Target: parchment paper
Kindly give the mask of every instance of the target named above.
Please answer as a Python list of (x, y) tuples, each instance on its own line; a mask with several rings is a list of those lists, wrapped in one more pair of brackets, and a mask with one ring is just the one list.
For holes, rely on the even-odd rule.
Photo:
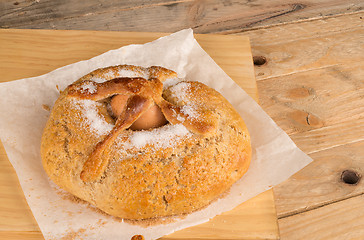
[[(221, 213), (232, 209), (239, 204), (263, 192), (285, 180), (313, 160), (298, 149), (288, 136), (273, 121), (252, 98), (247, 95), (207, 54), (194, 39), (192, 30), (187, 29), (159, 39), (153, 42), (142, 45), (131, 45), (107, 52), (89, 60), (79, 62), (60, 68), (42, 76), (24, 79), (0, 84), (0, 136), (9, 159), (15, 169), (26, 198), (45, 239), (129, 239), (136, 234), (141, 234), (147, 239), (154, 239), (181, 229), (204, 222)], [(242, 116), (248, 127), (252, 140), (253, 156), (250, 168), (246, 175), (233, 186), (230, 192), (225, 198), (217, 200), (208, 207), (176, 222), (147, 228), (126, 223), (97, 212), (85, 204), (75, 203), (65, 198), (49, 180), (42, 167), (40, 155), (40, 145), (41, 135), (49, 114), (42, 106), (47, 105), (52, 106), (59, 95), (56, 85), (62, 90), (68, 85), (89, 72), (98, 68), (119, 64), (128, 64), (144, 66), (159, 65), (174, 70), (182, 77), (192, 80), (196, 79), (218, 90), (223, 96), (229, 100)]]

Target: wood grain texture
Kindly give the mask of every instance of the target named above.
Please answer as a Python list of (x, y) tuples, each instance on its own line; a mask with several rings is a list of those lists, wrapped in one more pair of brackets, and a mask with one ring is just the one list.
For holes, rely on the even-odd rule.
[(320, 239), (341, 240), (357, 240), (364, 239), (364, 204), (363, 206), (364, 195), (359, 196), (335, 203), (304, 213), (283, 219), (280, 221), (281, 235), (281, 240), (298, 240), (305, 239), (316, 240)]
[[(266, 64), (255, 67), (262, 107), (291, 137), (301, 149), (312, 156), (315, 161), (300, 172), (274, 189), (282, 239), (363, 239), (363, 210), (361, 206), (363, 189), (362, 182), (355, 186), (344, 184), (340, 181), (340, 174), (343, 170), (352, 169), (364, 176), (363, 142), (363, 79), (364, 19), (363, 1), (312, 0), (302, 1), (266, 1), (262, 0), (250, 1), (191, 1), (187, 0), (173, 1), (134, 1), (51, 1), (45, 0), (37, 1), (19, 0), (16, 5), (11, 1), (0, 0), (0, 12), (7, 12), (0, 16), (0, 28), (34, 28), (112, 30), (147, 31), (176, 31), (183, 28), (192, 27), (197, 32), (203, 32), (228, 34), (235, 33), (251, 37), (253, 56), (264, 56), (267, 60)], [(26, 46), (17, 59), (22, 65), (23, 71), (33, 76), (39, 75), (62, 65), (56, 61), (59, 55), (68, 63), (75, 61), (74, 56), (62, 55), (60, 48), (47, 54), (47, 64), (42, 64)], [(89, 59), (93, 50), (103, 51), (120, 46), (112, 34), (106, 35), (111, 39), (102, 43), (97, 43), (99, 38), (96, 31), (83, 46), (90, 51), (88, 53), (74, 50), (76, 54)], [(67, 49), (69, 44), (68, 40), (60, 37), (58, 44)], [(33, 62), (32, 69), (23, 59), (31, 58)], [(9, 51), (0, 44), (0, 53)], [(32, 45), (38, 51), (44, 51), (40, 46)], [(13, 72), (13, 80), (22, 74)], [(40, 42), (47, 36), (40, 35)], [(21, 37), (15, 37), (15, 41), (21, 41)]]
[[(336, 66), (342, 64), (355, 64), (362, 63), (364, 59), (363, 49), (364, 39), (364, 11), (353, 14), (347, 14), (335, 17), (310, 21), (298, 22), (293, 24), (289, 24), (250, 31), (240, 34), (247, 36), (251, 39), (252, 51), (254, 56), (264, 56), (267, 60), (266, 64), (255, 68), (257, 81), (275, 77), (281, 77), (285, 75)], [(338, 74), (338, 72), (332, 74)]]
[(363, 127), (364, 129), (364, 118), (360, 118), (352, 121), (345, 121), (345, 122), (317, 129), (301, 133), (294, 134), (290, 136), (295, 143), (304, 151), (309, 154), (317, 152), (352, 143), (364, 140)]
[(30, 232), (22, 231), (17, 231), (19, 232), (13, 231), (8, 231), (10, 232), (4, 231), (0, 231), (0, 239), (13, 240), (42, 240), (44, 239), (42, 234), (40, 233), (42, 232), (34, 232), (28, 231)]
[[(259, 81), (258, 86), (261, 92), (260, 102), (264, 109), (283, 130), (294, 138), (293, 134), (299, 138), (299, 133), (321, 129), (334, 125), (346, 122), (352, 122), (364, 117), (364, 82), (360, 80), (364, 74), (364, 61), (347, 65), (337, 65), (325, 68), (321, 68), (317, 69)], [(319, 146), (316, 145), (308, 151), (319, 150)], [(303, 144), (302, 147), (309, 147), (308, 144)], [(314, 139), (320, 140), (317, 135)], [(330, 139), (335, 142), (338, 139)]]
[[(209, 222), (188, 228), (182, 231), (176, 232), (163, 238), (166, 240), (177, 240), (210, 239), (242, 239), (246, 240), (259, 239), (264, 239), (268, 240), (273, 239), (279, 239), (279, 235), (274, 226), (270, 223), (270, 219), (276, 217), (275, 209), (271, 208), (269, 203), (272, 199), (269, 191), (263, 193), (239, 206), (232, 211), (224, 213), (214, 218), (212, 223)], [(271, 216), (268, 217), (257, 219), (258, 215)], [(242, 227), (242, 223), (248, 224), (249, 227), (246, 226)], [(229, 232), (225, 230), (229, 228)]]
[[(14, 80), (19, 78), (37, 76), (48, 72), (68, 64), (91, 58), (112, 49), (116, 49), (129, 44), (142, 44), (167, 34), (155, 33), (131, 33), (127, 32), (79, 31), (27, 30), (10, 30), (2, 29), (0, 32), (0, 71), (2, 74), (0, 81)], [(253, 66), (252, 61), (239, 61), (240, 58), (248, 59), (252, 58), (249, 44), (240, 44), (228, 45), (225, 41), (236, 41), (236, 36), (231, 36), (209, 35), (210, 37), (196, 34), (196, 38), (199, 42), (210, 55), (215, 57), (216, 63), (225, 70), (234, 81), (243, 86), (246, 92), (255, 99), (258, 99), (256, 83), (251, 81), (254, 77)], [(25, 37), (28, 44), (18, 45), (23, 42)], [(229, 56), (225, 56), (227, 51), (231, 53)], [(44, 47), (49, 45), (55, 47)], [(215, 48), (217, 44), (220, 48)], [(130, 38), (131, 34), (134, 38)]]
[[(43, 74), (63, 65), (90, 58), (108, 50), (132, 43), (146, 43), (164, 34), (150, 33), (100, 32), (72, 31), (22, 30), (0, 30), (0, 65), (1, 81), (6, 81)], [(242, 239), (279, 239), (277, 220), (272, 191), (267, 191), (230, 212), (224, 214), (202, 225), (183, 230), (167, 237), (165, 239), (210, 239)], [(0, 180), (3, 180), (4, 187), (0, 193), (0, 210), (6, 214), (0, 214), (0, 237), (28, 239), (40, 239), (39, 230), (27, 206), (14, 171), (7, 159), (3, 147), (0, 151)], [(258, 99), (249, 42), (247, 38), (238, 36), (202, 35), (196, 35), (197, 40), (202, 46), (223, 69), (255, 99)]]
[[(19, 184), (17, 176), (12, 166), (8, 160), (4, 148), (0, 142), (0, 209), (0, 233), (3, 231), (39, 231), (39, 229), (24, 197), (24, 194)], [(1, 237), (0, 237), (0, 239), (6, 239)]]
[(341, 180), (342, 172), (346, 170), (354, 171), (363, 176), (364, 170), (364, 140), (358, 142), (347, 144), (327, 150), (317, 152), (310, 155), (315, 161), (293, 176), (288, 180), (275, 188), (276, 205), (280, 220), (288, 216), (291, 216), (297, 213), (305, 212), (336, 202), (360, 195), (364, 193), (364, 181), (360, 181), (356, 184), (347, 184)]
[(364, 5), (362, 0), (326, 0), (316, 1), (312, 0), (300, 1), (289, 0), (284, 2), (277, 0), (268, 1), (260, 0), (247, 0), (243, 1), (225, 0), (187, 0), (119, 1), (77, 1), (73, 0), (61, 1), (42, 0), (38, 1), (21, 0), (13, 1), (0, 0), (0, 8), (3, 13), (0, 17), (0, 28), (28, 28), (51, 29), (103, 30), (159, 32), (161, 28), (165, 32), (172, 32), (187, 28), (192, 28), (198, 33), (235, 33), (251, 29), (314, 18), (320, 18), (333, 15), (361, 11)]
[[(363, 232), (357, 227), (364, 222), (362, 215), (356, 214), (348, 208), (352, 199), (363, 194), (363, 180), (356, 185), (349, 185), (342, 182), (340, 178), (343, 170), (354, 170), (363, 177), (364, 155), (364, 114), (364, 82), (362, 78), (364, 74), (364, 35), (363, 12), (330, 18), (296, 23), (244, 32), (251, 39), (253, 55), (266, 57), (268, 63), (255, 67), (258, 87), (260, 94), (260, 102), (263, 108), (290, 136), (299, 147), (313, 158), (314, 162), (274, 189), (280, 229), (282, 239), (363, 239)], [(357, 223), (350, 220), (350, 215), (355, 216)], [(336, 212), (331, 214), (326, 209)]]

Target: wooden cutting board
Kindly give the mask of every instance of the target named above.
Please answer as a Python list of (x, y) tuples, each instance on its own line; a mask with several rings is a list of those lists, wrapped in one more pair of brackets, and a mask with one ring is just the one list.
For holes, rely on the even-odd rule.
[[(140, 44), (148, 42), (167, 34), (157, 33), (148, 33), (85, 31), (24, 30), (0, 29), (0, 81), (2, 82), (44, 74), (59, 67), (96, 56), (106, 51), (130, 44)], [(279, 239), (279, 234), (273, 192), (269, 190), (246, 202), (232, 210), (216, 217), (206, 223), (176, 232), (163, 238), (179, 240), (186, 239)], [(0, 144), (0, 239), (44, 239), (26, 202), (15, 172), (7, 158), (4, 148)], [(248, 38), (239, 36), (205, 35), (194, 35), (204, 49), (231, 78), (236, 82), (253, 98), (258, 102), (258, 94), (255, 79), (250, 46)]]

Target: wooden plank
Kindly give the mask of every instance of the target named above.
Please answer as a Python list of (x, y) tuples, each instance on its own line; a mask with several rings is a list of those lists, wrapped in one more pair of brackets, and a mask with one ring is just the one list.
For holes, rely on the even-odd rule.
[[(142, 44), (162, 36), (164, 34), (152, 33), (148, 34), (138, 33), (133, 33), (133, 38), (129, 37), (131, 33), (121, 32), (117, 33), (107, 32), (66, 31), (32, 30), (14, 30), (0, 29), (0, 63), (0, 71), (3, 75), (1, 81), (15, 80), (20, 78), (38, 76), (49, 72), (57, 68), (79, 61), (91, 58), (112, 49), (115, 49), (128, 44)], [(23, 44), (26, 37), (28, 44)], [(17, 70), (22, 68), (22, 72)]]
[(281, 240), (322, 239), (338, 240), (347, 239), (364, 239), (364, 207), (363, 203), (364, 199), (364, 195), (360, 195), (349, 199), (345, 201), (338, 202), (301, 214), (285, 218), (279, 220), (279, 224), (281, 231)]
[(19, 232), (14, 231), (8, 232), (4, 231), (0, 231), (0, 239), (13, 240), (42, 240), (44, 239), (42, 234), (40, 233), (42, 232), (23, 232), (17, 231)]
[[(353, 239), (346, 234), (350, 233), (358, 239), (363, 239), (362, 231), (357, 228), (355, 222), (345, 221), (353, 212), (345, 214), (347, 207), (346, 202), (352, 198), (364, 193), (363, 180), (356, 185), (349, 185), (341, 182), (341, 175), (344, 170), (353, 170), (363, 176), (364, 152), (363, 136), (364, 122), (364, 84), (362, 80), (364, 65), (364, 52), (363, 47), (364, 37), (363, 12), (331, 18), (297, 23), (250, 31), (243, 34), (250, 37), (254, 56), (265, 56), (268, 62), (261, 66), (255, 66), (258, 87), (260, 94), (260, 101), (263, 108), (291, 137), (299, 147), (313, 158), (314, 162), (274, 189), (279, 224), (282, 239)], [(333, 215), (321, 210), (327, 208), (342, 213)], [(363, 222), (363, 216), (352, 215), (357, 217), (358, 222)], [(336, 233), (335, 237), (329, 233)]]
[[(3, 81), (43, 74), (56, 68), (77, 61), (90, 58), (108, 50), (132, 43), (144, 43), (152, 40), (162, 35), (155, 33), (138, 33), (67, 31), (21, 30), (0, 30), (0, 71)], [(223, 229), (227, 226), (226, 236), (230, 239), (239, 239), (246, 234), (247, 239), (278, 239), (279, 235), (272, 191), (267, 191), (230, 212), (215, 218), (202, 226), (183, 230), (177, 234), (166, 237), (172, 239), (191, 239), (191, 234), (196, 234), (196, 238), (216, 239), (223, 235)], [(197, 39), (204, 48), (228, 74), (250, 94), (257, 101), (257, 91), (251, 58), (250, 47), (246, 38), (214, 35), (196, 35)], [(25, 201), (13, 170), (5, 156), (4, 149), (0, 150), (0, 167), (4, 165), (4, 171), (0, 171), (3, 175), (4, 187), (8, 191), (0, 191), (0, 211), (9, 213), (5, 216), (0, 215), (0, 223), (4, 223), (0, 229), (0, 235), (16, 237), (19, 233), (29, 239), (36, 238), (34, 234), (38, 229), (34, 220), (29, 213), (23, 214), (22, 209), (26, 209)], [(18, 210), (13, 209), (17, 206), (10, 203), (15, 195), (18, 200)], [(234, 56), (235, 61), (229, 62), (232, 58), (228, 56)], [(184, 235), (182, 231), (188, 231)]]
[(347, 121), (337, 124), (305, 132), (289, 135), (292, 139), (300, 149), (309, 154), (348, 144), (364, 140), (364, 136), (363, 132), (364, 126), (364, 118), (362, 118), (352, 121)]
[[(185, 229), (185, 230), (176, 232), (165, 237), (162, 239), (169, 240), (217, 239), (242, 239), (246, 240), (259, 239), (264, 239), (268, 240), (273, 239), (279, 239), (279, 235), (276, 231), (275, 227), (270, 222), (269, 218), (260, 218), (260, 220), (256, 221), (257, 213), (260, 215), (275, 217), (277, 212), (269, 206), (269, 201), (273, 200), (269, 191), (263, 193), (239, 206), (233, 210), (222, 214), (214, 218), (212, 224), (209, 222)], [(254, 221), (256, 224), (249, 224), (249, 228), (242, 227), (242, 223), (248, 223)], [(229, 228), (229, 232), (225, 230)], [(262, 229), (266, 229), (263, 232)]]
[(48, 16), (59, 17), (60, 14), (70, 17), (74, 17), (87, 13), (93, 12), (94, 14), (102, 12), (110, 12), (118, 10), (119, 11), (144, 7), (156, 5), (167, 4), (171, 2), (170, 0), (149, 0), (146, 4), (146, 1), (142, 0), (124, 1), (97, 1), (93, 0), (81, 2), (79, 1), (65, 0), (61, 2), (43, 1), (34, 1), (20, 0), (15, 2), (7, 1), (0, 1), (0, 6), (2, 10), (3, 16), (12, 16), (13, 14), (22, 10), (33, 11), (34, 15), (31, 19), (37, 19), (37, 15), (46, 17), (48, 10), (52, 9), (54, 11), (52, 13), (48, 13)]
[(299, 21), (306, 19), (336, 15), (344, 12), (348, 13), (362, 10), (364, 3), (360, 0), (347, 1), (343, 0), (300, 1), (288, 0), (283, 2), (278, 0), (267, 1), (261, 0), (250, 1), (216, 0), (200, 0), (196, 1), (186, 0), (162, 1), (164, 0), (142, 1), (79, 1), (72, 0), (62, 1), (53, 1), (49, 0), (35, 1), (20, 0), (13, 2), (2, 0), (0, 6), (5, 14), (0, 15), (0, 28), (32, 28), (55, 29), (102, 30), (131, 31), (160, 31), (173, 32), (185, 28), (193, 27), (197, 33), (233, 33), (255, 28)]
[[(167, 34), (155, 33), (143, 33), (88, 31), (64, 31), (42, 30), (14, 30), (0, 29), (0, 71), (2, 74), (0, 81), (14, 80), (21, 78), (41, 75), (60, 67), (82, 60), (91, 58), (107, 51), (111, 49), (115, 49), (128, 44), (142, 44), (158, 38)], [(253, 66), (251, 61), (237, 61), (238, 58), (250, 59), (252, 58), (249, 44), (242, 44), (226, 45), (225, 40), (236, 41), (236, 36), (231, 36), (209, 35), (209, 37), (197, 34), (195, 37), (209, 55), (214, 57), (214, 59), (229, 75), (234, 81), (243, 86), (245, 91), (256, 100), (258, 99), (257, 89), (255, 81), (251, 81), (254, 77)], [(24, 42), (24, 38), (27, 38), (27, 44), (18, 44)], [(226, 51), (231, 53), (228, 57)], [(216, 48), (216, 44), (222, 47)], [(55, 46), (45, 48), (44, 46)], [(22, 72), (17, 70), (22, 68)], [(243, 37), (240, 41), (244, 41)]]
[[(334, 83), (328, 80), (326, 86), (318, 84), (314, 85), (320, 89), (319, 94), (313, 101), (311, 107), (305, 97), (306, 91), (292, 86), (285, 89), (289, 99), (279, 99), (286, 104), (293, 100), (297, 108), (301, 106), (299, 100), (303, 98), (304, 105), (311, 111), (317, 106), (327, 104), (316, 99), (323, 96), (326, 101), (331, 102), (325, 111), (329, 120), (322, 125), (306, 126), (308, 114), (304, 111), (298, 111), (290, 117), (294, 125), (283, 121), (278, 124), (287, 131), (298, 145), (306, 152), (311, 152), (315, 160), (314, 167), (303, 170), (302, 174), (292, 178), (276, 188), (277, 205), (280, 216), (280, 227), (283, 234), (282, 239), (317, 239), (317, 236), (327, 236), (330, 240), (336, 237), (326, 235), (339, 227), (344, 232), (349, 232), (353, 234), (360, 233), (356, 237), (361, 239), (360, 231), (354, 221), (340, 221), (345, 215), (334, 215), (320, 210), (334, 204), (330, 211), (341, 211), (346, 209), (345, 198), (354, 196), (361, 193), (361, 186), (344, 186), (340, 188), (337, 195), (332, 192), (336, 185), (340, 169), (354, 167), (356, 171), (361, 171), (363, 162), (360, 158), (362, 145), (355, 143), (362, 135), (362, 119), (360, 113), (353, 104), (351, 109), (341, 102), (349, 99), (350, 103), (363, 103), (357, 98), (359, 89), (352, 88), (348, 92), (333, 88), (332, 84), (339, 86), (341, 81), (347, 86), (346, 81), (350, 81), (352, 85), (360, 86), (362, 84), (361, 71), (363, 59), (363, 13), (354, 1), (346, 2), (331, 1), (331, 6), (323, 6), (324, 16), (345, 13), (341, 16), (332, 17), (309, 21), (297, 21), (297, 13), (307, 14), (309, 8), (271, 18), (279, 23), (289, 23), (290, 19), (296, 23), (281, 25), (244, 32), (251, 37), (254, 55), (262, 55), (268, 58), (267, 64), (256, 68), (257, 79), (265, 81), (259, 84), (260, 92), (265, 90), (267, 85), (270, 89), (260, 96), (272, 97), (281, 94), (279, 87), (273, 88), (269, 83), (269, 79), (278, 84), (295, 83), (295, 76), (301, 76), (298, 82), (305, 86), (304, 76), (308, 79), (316, 78), (317, 82), (322, 81), (320, 77), (334, 79)], [(261, 23), (255, 25), (254, 19), (259, 21), (259, 14), (251, 8), (247, 11), (240, 10), (234, 1), (231, 8), (225, 7), (217, 9), (225, 12), (215, 18), (201, 1), (194, 5), (193, 12), (191, 19), (197, 23), (206, 20), (210, 17), (209, 22), (201, 25), (212, 31), (213, 29), (226, 33), (255, 28)], [(107, 30), (110, 26), (105, 21), (112, 16), (119, 20), (124, 18), (121, 13), (109, 16), (105, 13), (103, 21), (82, 22), (83, 17), (75, 17), (75, 25), (64, 26), (70, 28), (88, 24), (89, 28), (96, 27)], [(339, 98), (340, 111), (339, 106), (332, 111), (339, 112), (339, 116), (330, 115), (330, 108)], [(44, 16), (45, 22), (44, 27), (59, 27), (59, 25), (51, 25), (54, 18), (48, 15), (48, 21)], [(354, 116), (347, 115), (351, 121), (345, 121), (345, 110), (354, 111)], [(139, 28), (140, 16), (136, 16), (133, 21), (136, 25), (132, 30)], [(331, 163), (331, 159), (338, 156), (345, 160), (342, 165), (336, 160)], [(183, 3), (168, 6), (178, 12)], [(187, 26), (191, 26), (183, 20), (177, 12), (174, 17)], [(158, 30), (175, 27), (172, 20), (170, 26), (158, 26)], [(261, 6), (262, 10), (257, 11), (266, 12), (262, 17), (270, 15), (268, 9)], [(337, 239), (352, 238), (339, 232)], [(111, 21), (114, 28), (125, 27), (121, 24)], [(155, 26), (146, 23), (145, 27), (151, 32)], [(16, 12), (25, 15), (33, 11), (22, 10)], [(263, 19), (261, 24), (269, 24), (270, 19)], [(328, 87), (331, 97), (326, 95), (325, 87)], [(334, 224), (322, 225), (319, 223), (328, 221)], [(314, 189), (309, 189), (313, 177)], [(276, 80), (283, 76), (287, 78), (283, 81)], [(333, 182), (324, 180), (328, 175)], [(357, 216), (358, 221), (362, 221), (363, 216)], [(342, 201), (338, 204), (332, 202), (331, 198), (335, 201)], [(309, 214), (313, 212), (318, 212), (318, 216)], [(34, 27), (39, 27), (36, 22), (32, 22)], [(354, 14), (346, 14), (354, 11), (360, 11)], [(350, 77), (338, 76), (343, 73)], [(249, 4), (258, 4), (258, 0)], [(243, 25), (250, 21), (252, 25)], [(72, 23), (71, 18), (65, 22)], [(350, 162), (353, 156), (356, 161)], [(293, 215), (296, 218), (284, 217)], [(345, 11), (345, 3), (349, 10)], [(238, 19), (243, 14), (245, 18)], [(332, 71), (336, 66), (338, 71)], [(167, 19), (163, 15), (160, 19)], [(326, 192), (330, 193), (326, 199)], [(309, 234), (315, 231), (316, 235)], [(147, 14), (150, 19), (155, 19)], [(321, 14), (311, 15), (316, 17)], [(15, 14), (14, 17), (22, 17)], [(104, 44), (110, 44), (106, 40)], [(326, 214), (327, 218), (322, 219)], [(47, 10), (57, 10), (51, 8)], [(309, 219), (304, 217), (309, 215)], [(354, 156), (351, 151), (355, 152)]]
[(266, 58), (266, 64), (255, 67), (257, 81), (285, 75), (343, 64), (355, 64), (364, 62), (364, 50), (363, 46), (364, 38), (364, 22), (362, 19), (364, 16), (364, 12), (359, 13), (344, 15), (337, 17), (296, 23), (272, 27), (268, 29), (261, 29), (245, 32), (241, 35), (248, 36), (251, 40), (253, 56), (262, 56)]
[[(39, 231), (38, 226), (32, 214), (24, 197), (24, 194), (19, 184), (17, 176), (12, 166), (8, 160), (4, 148), (0, 142), (0, 209), (0, 233), (3, 231)], [(0, 239), (6, 239), (1, 237), (0, 237)]]
[[(364, 61), (351, 63), (345, 65), (339, 65), (291, 74), (259, 81), (257, 86), (260, 90), (260, 102), (262, 107), (283, 130), (294, 138), (299, 139), (299, 133), (324, 128), (321, 132), (330, 131), (327, 127), (345, 122), (350, 122), (354, 123), (359, 119), (364, 117), (364, 83), (361, 78), (364, 74)], [(310, 136), (319, 141), (326, 140), (325, 147), (332, 141), (335, 146), (338, 139), (331, 138), (320, 139), (321, 135), (315, 135), (314, 131)], [(348, 128), (348, 143), (359, 136), (360, 128), (352, 132)], [(311, 151), (318, 146), (311, 146)], [(304, 144), (299, 147), (306, 148)], [(352, 125), (354, 130), (356, 125)]]
[(310, 154), (314, 161), (309, 165), (286, 181), (274, 188), (278, 217), (282, 218), (313, 209), (335, 202), (343, 200), (357, 195), (364, 194), (364, 181), (360, 181), (356, 184), (347, 184), (341, 180), (342, 171), (349, 170), (354, 171), (364, 177), (364, 170), (363, 166), (364, 160), (364, 140), (357, 142)]
[[(363, 140), (364, 116), (364, 84), (362, 80), (364, 68), (363, 62), (364, 51), (362, 47), (364, 36), (364, 27), (361, 19), (362, 13), (358, 13), (329, 19), (291, 24), (247, 32), (248, 36), (252, 39), (253, 54), (265, 56), (268, 60), (267, 64), (255, 67), (258, 87), (260, 94), (260, 102), (263, 108), (283, 130), (287, 132), (299, 147), (313, 158), (314, 162), (282, 184), (274, 188), (276, 200), (277, 213), (280, 218), (297, 214), (313, 209), (363, 193), (362, 185), (350, 186), (340, 182), (340, 173), (346, 169), (354, 169), (362, 174), (360, 166), (364, 164), (362, 148), (362, 143), (355, 143)], [(306, 239), (301, 235), (297, 235), (297, 239)], [(285, 226), (279, 228), (284, 231)]]

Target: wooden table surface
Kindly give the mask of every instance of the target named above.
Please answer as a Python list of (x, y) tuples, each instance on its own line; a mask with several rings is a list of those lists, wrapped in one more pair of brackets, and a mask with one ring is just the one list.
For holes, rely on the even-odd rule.
[(281, 239), (364, 239), (364, 180), (360, 180), (364, 172), (364, 12), (364, 1), (360, 0), (313, 0), (299, 1), (257, 0), (253, 1), (211, 0), (194, 1), (190, 0), (114, 1), (75, 1), (24, 0), (12, 1), (0, 0), (0, 28), (105, 30), (122, 31), (142, 31), (173, 32), (190, 27), (197, 33), (237, 34), (250, 37), (255, 63), (255, 70), (261, 106), (285, 132), (289, 134), (297, 146), (313, 158), (314, 162), (274, 189), (275, 199)]
[[(0, 82), (8, 81), (45, 74), (60, 67), (94, 57), (111, 49), (115, 49), (130, 44), (149, 42), (167, 34), (161, 33), (101, 31), (12, 29), (0, 29)], [(279, 239), (279, 234), (276, 210), (272, 190), (269, 190), (220, 215), (205, 223), (184, 229), (163, 237), (163, 240), (175, 240), (198, 239), (202, 238), (211, 240), (226, 239), (237, 240), (243, 239), (275, 240)], [(39, 240), (44, 239), (27, 204), (24, 196), (29, 196), (35, 192), (29, 191), (23, 193), (15, 172), (8, 159), (7, 154), (0, 143), (0, 239), (6, 239)], [(195, 38), (203, 48), (236, 83), (244, 89), (254, 100), (258, 101), (258, 94), (254, 71), (249, 38), (242, 36), (228, 36), (212, 34), (195, 34)], [(76, 230), (68, 226), (65, 237), (75, 234)], [(84, 235), (91, 236), (86, 231)], [(78, 239), (84, 239), (81, 234)], [(21, 161), (27, 161), (26, 157)], [(38, 181), (34, 177), (32, 181)], [(68, 212), (67, 208), (62, 210)]]

